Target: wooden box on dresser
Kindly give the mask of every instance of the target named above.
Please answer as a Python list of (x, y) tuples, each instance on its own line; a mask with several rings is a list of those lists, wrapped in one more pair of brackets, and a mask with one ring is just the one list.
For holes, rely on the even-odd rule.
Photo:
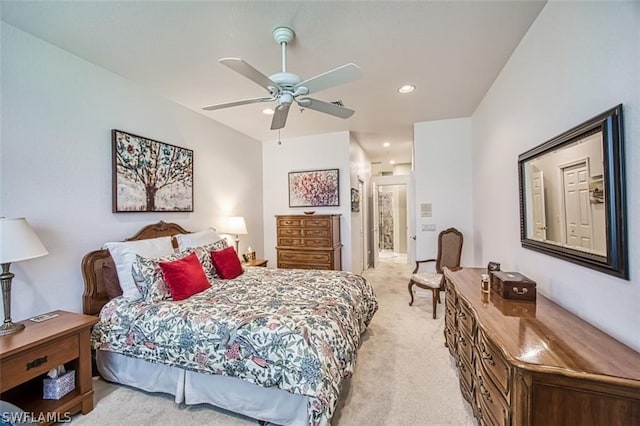
[(640, 425), (640, 354), (597, 329), (538, 293), (536, 302), (505, 300), (494, 293), (483, 294), (480, 289), (481, 274), (487, 270), (476, 268), (462, 268), (456, 271), (445, 269), (446, 310), (444, 331), (445, 343), (456, 362), (462, 395), (471, 405), (480, 425)]
[(336, 214), (329, 215), (276, 215), (277, 251), (277, 268), (296, 269), (304, 269), (341, 270), (341, 250), (342, 246), (340, 238), (340, 215)]

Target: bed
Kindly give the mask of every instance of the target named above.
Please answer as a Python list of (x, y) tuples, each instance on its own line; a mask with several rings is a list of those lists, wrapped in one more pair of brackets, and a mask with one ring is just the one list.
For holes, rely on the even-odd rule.
[[(361, 337), (378, 307), (372, 286), (362, 276), (340, 271), (290, 270), (246, 266), (241, 276), (228, 280), (211, 278), (211, 287), (184, 300), (131, 301), (121, 296), (110, 299), (105, 288), (104, 267), (112, 259), (108, 249), (89, 252), (81, 262), (85, 286), (83, 301), (84, 313), (101, 317), (92, 334), (92, 345), (95, 350), (98, 370), (106, 380), (131, 386), (147, 391), (173, 394), (177, 403), (194, 404), (207, 403), (266, 422), (284, 425), (329, 425), (337, 404), (343, 382), (352, 374)], [(177, 224), (160, 222), (146, 227), (126, 241), (135, 241), (189, 233)]]

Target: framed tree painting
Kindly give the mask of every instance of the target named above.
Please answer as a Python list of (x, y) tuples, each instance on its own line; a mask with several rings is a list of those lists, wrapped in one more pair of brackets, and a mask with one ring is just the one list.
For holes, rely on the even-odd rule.
[(114, 129), (112, 133), (113, 197), (113, 212), (193, 212), (193, 151)]
[(289, 207), (310, 207), (333, 206), (339, 206), (339, 169), (329, 169), (325, 170), (300, 171), (289, 172)]

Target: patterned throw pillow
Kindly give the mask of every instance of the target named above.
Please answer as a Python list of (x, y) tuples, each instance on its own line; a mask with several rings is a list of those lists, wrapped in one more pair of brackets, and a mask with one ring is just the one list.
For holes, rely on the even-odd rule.
[(165, 261), (173, 261), (183, 258), (188, 253), (178, 253), (158, 258), (147, 258), (137, 255), (132, 267), (132, 275), (135, 283), (144, 300), (153, 303), (172, 298), (165, 282), (159, 263)]
[(165, 282), (159, 263), (174, 261), (185, 257), (194, 252), (203, 267), (207, 280), (211, 282), (214, 278), (210, 271), (214, 270), (211, 260), (210, 253), (203, 248), (199, 248), (158, 258), (147, 258), (137, 255), (132, 267), (132, 273), (134, 281), (145, 301), (152, 303), (171, 299), (171, 293)]
[(202, 264), (206, 274), (210, 282), (214, 279), (220, 277), (216, 270), (211, 259), (210, 252), (220, 250), (228, 247), (228, 242), (224, 239), (220, 240), (208, 245), (197, 247), (180, 253), (187, 253), (191, 251), (195, 251), (199, 259)]

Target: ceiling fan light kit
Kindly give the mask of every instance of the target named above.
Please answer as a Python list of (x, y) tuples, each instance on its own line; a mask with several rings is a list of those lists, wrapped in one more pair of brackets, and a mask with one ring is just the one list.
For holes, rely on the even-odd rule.
[(341, 102), (325, 102), (317, 99), (306, 97), (307, 95), (356, 80), (362, 77), (362, 72), (357, 65), (350, 63), (307, 79), (303, 80), (296, 74), (287, 71), (286, 48), (295, 38), (295, 34), (293, 30), (287, 27), (278, 27), (273, 30), (273, 38), (281, 47), (281, 72), (274, 73), (268, 77), (240, 58), (221, 58), (219, 62), (261, 86), (269, 92), (269, 97), (258, 97), (202, 107), (209, 111), (249, 104), (265, 102), (277, 102), (274, 112), (271, 125), (272, 130), (284, 128), (291, 104), (295, 101), (300, 107), (310, 109), (344, 119), (349, 118), (355, 111), (343, 106)]

